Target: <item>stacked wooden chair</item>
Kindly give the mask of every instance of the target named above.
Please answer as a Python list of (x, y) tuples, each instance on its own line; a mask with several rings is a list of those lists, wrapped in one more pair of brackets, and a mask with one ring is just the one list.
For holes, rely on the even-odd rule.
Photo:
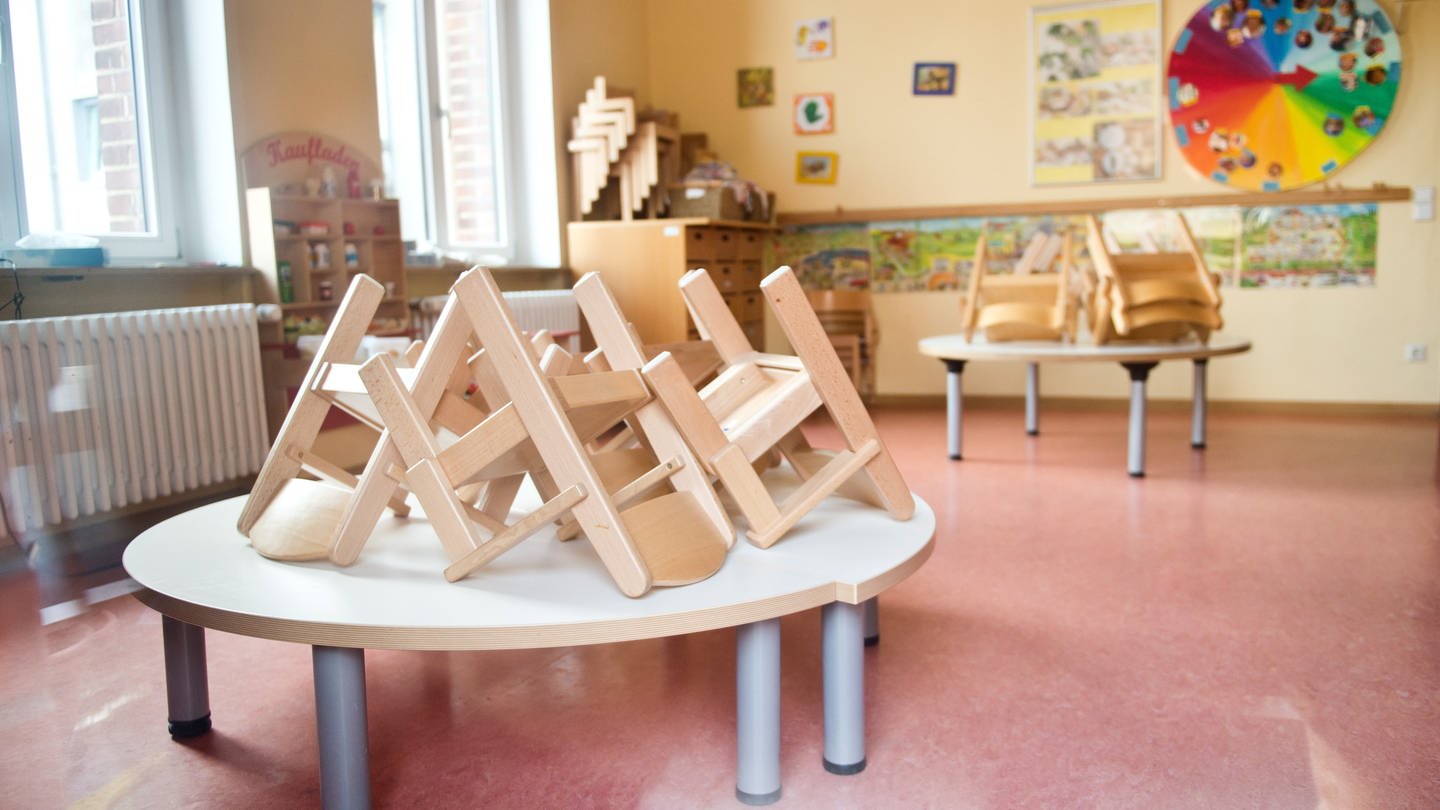
[[(327, 417), (336, 409), (382, 432), (384, 428), (359, 379), (354, 361), (369, 324), (385, 295), (384, 286), (364, 275), (357, 277), (345, 294), (252, 488), (237, 524), (240, 532), (248, 537), (256, 551), (267, 557), (286, 560), (322, 559), (330, 556), (334, 530), (338, 528), (357, 493), (361, 480), (316, 451), (316, 440)], [(404, 490), (393, 486), (372, 504), (376, 521), (388, 505), (398, 516), (409, 514)], [(298, 478), (303, 472), (312, 478)]]
[(1068, 230), (1061, 234), (1037, 233), (1030, 241), (1011, 274), (998, 274), (991, 271), (988, 247), (988, 228), (982, 230), (976, 249), (967, 295), (962, 312), (962, 329), (967, 340), (972, 340), (977, 329), (991, 342), (1022, 340), (1074, 340), (1078, 316), (1076, 297), (1070, 288), (1071, 264), (1071, 236)]
[[(383, 355), (344, 372), (347, 392), (364, 391), (369, 413), (385, 428), (368, 465), (354, 483), (334, 526), (307, 523), (308, 536), (330, 537), (328, 557), (342, 566), (355, 560), (388, 501), (408, 487), (425, 511), (452, 563), (444, 573), (451, 581), (462, 578), (552, 522), (566, 520), (589, 540), (622, 593), (637, 597), (656, 585), (675, 585), (701, 580), (718, 570), (735, 535), (722, 506), (682, 438), (661, 415), (638, 372), (574, 373), (574, 364), (557, 345), (546, 348), (543, 358), (521, 332), (489, 273), (478, 267), (459, 278), (432, 334), (410, 369), (397, 368), (393, 359)], [(637, 463), (633, 452), (596, 464), (588, 444), (626, 418), (643, 426), (644, 450), (653, 463)], [(506, 524), (518, 483), (528, 474), (545, 501), (538, 509)], [(290, 465), (270, 470), (267, 463), (255, 492), (269, 491), (272, 480), (299, 472)], [(253, 496), (245, 514), (268, 517), (276, 501)], [(322, 380), (333, 375), (333, 356), (323, 350), (312, 373)], [(302, 504), (282, 505), (275, 521), (302, 519)], [(283, 428), (276, 448), (290, 445)]]
[(850, 376), (852, 383), (864, 399), (873, 396), (876, 390), (876, 355), (879, 337), (868, 290), (829, 290), (806, 290), (807, 300), (820, 322), (833, 348)]
[(577, 210), (583, 215), (590, 213), (613, 178), (617, 182), (621, 219), (628, 220), (654, 202), (654, 191), (679, 178), (679, 131), (662, 121), (646, 120), (644, 115), (637, 113), (634, 98), (623, 94), (613, 94), (604, 77), (597, 77), (572, 121), (572, 135), (566, 146), (572, 157)]
[[(576, 298), (609, 368), (642, 370), (649, 385), (706, 470), (728, 494), (748, 524), (747, 540), (760, 547), (770, 547), (824, 498), (836, 492), (880, 505), (901, 521), (913, 515), (914, 501), (792, 271), (784, 266), (765, 279), (760, 286), (797, 356), (767, 354), (754, 351), (710, 276), (703, 269), (690, 272), (681, 281), (682, 292), (701, 337), (712, 343), (724, 364), (714, 379), (697, 392), (677, 360), (667, 352), (647, 362), (644, 350), (598, 275), (589, 273), (575, 285)], [(801, 429), (802, 422), (823, 406), (846, 444), (838, 452), (813, 449)], [(777, 502), (761, 473), (776, 453), (786, 458), (804, 482)]]
[(1175, 341), (1193, 337), (1202, 343), (1207, 342), (1211, 331), (1222, 328), (1221, 301), (1216, 276), (1210, 272), (1183, 216), (1177, 212), (1174, 216), (1181, 248), (1178, 252), (1123, 253), (1110, 247), (1098, 218), (1092, 215), (1087, 218), (1087, 247), (1095, 270), (1097, 283), (1090, 320), (1090, 329), (1097, 345), (1118, 340), (1149, 341)]

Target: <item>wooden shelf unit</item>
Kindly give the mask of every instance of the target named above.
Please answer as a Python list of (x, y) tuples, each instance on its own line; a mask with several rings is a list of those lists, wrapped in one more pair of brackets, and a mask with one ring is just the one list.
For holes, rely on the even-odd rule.
[[(279, 304), (284, 313), (315, 314), (325, 318), (335, 309), (354, 275), (364, 272), (389, 288), (377, 317), (408, 324), (408, 303), (398, 200), (285, 195), (267, 187), (247, 189), (248, 237), (251, 260), (264, 279), (257, 301)], [(324, 223), (324, 234), (278, 234), (276, 222), (292, 222), (297, 229), (304, 223)], [(291, 269), (293, 300), (281, 301), (280, 262), (288, 262)], [(322, 243), (329, 249), (329, 267), (316, 267), (313, 247)], [(355, 261), (347, 262), (346, 245), (355, 247)], [(330, 287), (328, 299), (321, 290), (325, 281)]]
[(758, 285), (767, 272), (763, 265), (765, 238), (772, 227), (763, 223), (687, 218), (671, 219), (569, 223), (568, 228), (569, 262), (576, 278), (588, 272), (599, 272), (644, 343), (670, 343), (698, 338), (677, 284), (685, 273), (695, 268), (707, 269), (756, 350), (765, 349), (764, 304)]

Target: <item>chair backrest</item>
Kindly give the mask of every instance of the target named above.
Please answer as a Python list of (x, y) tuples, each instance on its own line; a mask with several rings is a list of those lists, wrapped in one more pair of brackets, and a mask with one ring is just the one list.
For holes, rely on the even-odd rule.
[(877, 350), (879, 336), (869, 290), (806, 290), (806, 298), (856, 387), (864, 397), (875, 394)]
[(962, 328), (967, 339), (972, 339), (977, 328), (991, 341), (1074, 339), (1075, 303), (1069, 288), (1071, 264), (1071, 236), (1068, 229), (1061, 233), (1038, 232), (1030, 240), (1011, 274), (992, 273), (987, 226), (982, 231), (977, 244), (968, 292), (962, 311)]
[(1102, 344), (1117, 338), (1130, 340), (1171, 341), (1193, 336), (1205, 343), (1211, 331), (1224, 325), (1220, 315), (1221, 298), (1217, 280), (1207, 267), (1202, 254), (1182, 214), (1174, 212), (1181, 250), (1174, 252), (1123, 253), (1118, 251), (1095, 215), (1087, 216), (1087, 246), (1099, 281), (1090, 328), (1095, 342)]

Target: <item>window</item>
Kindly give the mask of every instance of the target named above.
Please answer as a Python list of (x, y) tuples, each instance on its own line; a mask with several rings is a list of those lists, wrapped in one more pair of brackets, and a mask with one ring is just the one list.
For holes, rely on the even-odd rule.
[(0, 190), (0, 239), (7, 246), (25, 234), (58, 231), (97, 237), (113, 257), (170, 258), (179, 254), (167, 165), (156, 157), (165, 154), (164, 133), (169, 132), (165, 96), (164, 16), (157, 0), (0, 0), (0, 63), (3, 67), (3, 84), (0, 88), (0, 144), (13, 170), (11, 188)]
[(377, 0), (373, 5), (382, 155), (388, 194), (400, 198), (405, 237), (449, 253), (472, 258), (513, 257), (506, 166), (500, 8), (494, 0)]

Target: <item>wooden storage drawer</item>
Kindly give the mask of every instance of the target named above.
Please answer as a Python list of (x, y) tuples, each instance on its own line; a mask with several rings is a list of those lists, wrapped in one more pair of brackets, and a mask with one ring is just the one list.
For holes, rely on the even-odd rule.
[(758, 262), (763, 261), (765, 242), (762, 232), (751, 230), (741, 230), (740, 235), (740, 243), (738, 258), (744, 261), (753, 261)]
[(718, 232), (718, 248), (713, 257), (722, 260), (734, 260), (738, 258), (741, 246), (743, 231), (739, 229), (727, 228), (720, 228)]
[(719, 257), (721, 229), (717, 228), (699, 227), (694, 226), (686, 228), (685, 234), (686, 242), (686, 260), (690, 263), (708, 263)]
[(709, 269), (710, 274), (718, 289), (723, 293), (737, 292), (746, 288), (744, 281), (744, 274), (741, 266), (734, 262), (716, 262), (714, 266)]
[(759, 289), (760, 282), (763, 280), (764, 274), (761, 262), (759, 260), (742, 262), (741, 267), (740, 276), (742, 283), (742, 289)]

